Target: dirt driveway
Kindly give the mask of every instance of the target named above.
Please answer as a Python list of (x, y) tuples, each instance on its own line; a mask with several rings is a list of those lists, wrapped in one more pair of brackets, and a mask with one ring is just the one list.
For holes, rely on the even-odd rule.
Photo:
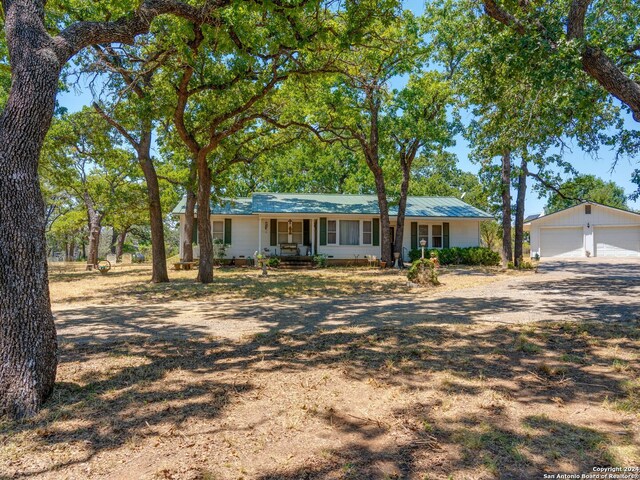
[[(59, 337), (62, 342), (86, 343), (118, 341), (139, 338), (159, 338), (172, 339), (206, 337), (232, 339), (274, 332), (303, 333), (349, 327), (396, 327), (418, 325), (430, 325), (499, 323), (514, 324), (543, 321), (593, 320), (626, 322), (640, 318), (640, 260), (617, 260), (586, 259), (567, 261), (547, 261), (542, 263), (537, 274), (511, 277), (474, 287), (453, 290), (425, 290), (407, 287), (407, 293), (398, 295), (365, 295), (326, 298), (316, 297), (245, 299), (221, 298), (215, 301), (170, 301), (157, 304), (133, 303), (106, 305), (53, 305)], [(457, 282), (456, 276), (445, 281)]]

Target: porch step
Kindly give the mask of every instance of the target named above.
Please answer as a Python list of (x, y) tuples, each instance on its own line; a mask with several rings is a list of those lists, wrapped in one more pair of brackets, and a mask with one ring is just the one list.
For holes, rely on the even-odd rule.
[(314, 268), (313, 264), (303, 264), (297, 265), (293, 264), (285, 265), (281, 264), (278, 268), (280, 270), (309, 270)]
[(303, 256), (285, 256), (283, 257), (279, 257), (281, 262), (279, 266), (280, 269), (291, 269), (289, 270), (298, 269), (311, 269), (314, 267), (314, 263), (311, 257)]

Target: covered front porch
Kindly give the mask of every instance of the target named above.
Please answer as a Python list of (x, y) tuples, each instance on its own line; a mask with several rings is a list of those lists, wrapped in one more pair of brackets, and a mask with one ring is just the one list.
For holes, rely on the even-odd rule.
[(318, 217), (283, 215), (258, 216), (258, 251), (263, 254), (285, 258), (311, 258), (318, 253)]

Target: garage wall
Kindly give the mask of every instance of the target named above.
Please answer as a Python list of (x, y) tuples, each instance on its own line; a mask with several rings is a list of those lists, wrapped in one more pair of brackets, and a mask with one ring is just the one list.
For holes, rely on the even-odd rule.
[[(543, 231), (549, 231), (554, 228), (569, 227), (582, 227), (584, 233), (583, 251), (582, 255), (585, 255), (584, 251), (589, 251), (593, 256), (597, 255), (597, 246), (598, 240), (597, 235), (598, 229), (602, 229), (608, 226), (628, 230), (633, 226), (640, 226), (640, 215), (595, 204), (591, 204), (591, 214), (585, 214), (585, 205), (581, 204), (570, 209), (550, 215), (541, 217), (531, 223), (530, 232), (531, 258), (537, 254), (542, 257), (547, 256), (541, 249), (541, 236)], [(601, 254), (606, 250), (601, 247)], [(622, 240), (623, 244), (629, 243)]]
[(534, 223), (540, 226), (579, 226), (586, 225), (588, 221), (592, 225), (636, 225), (640, 224), (640, 215), (635, 215), (615, 209), (592, 204), (591, 215), (585, 214), (585, 205), (579, 205), (570, 209), (550, 215), (546, 218), (542, 217)]

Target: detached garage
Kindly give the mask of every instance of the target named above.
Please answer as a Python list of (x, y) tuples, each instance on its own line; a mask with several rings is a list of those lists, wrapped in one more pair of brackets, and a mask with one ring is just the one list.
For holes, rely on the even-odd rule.
[(546, 215), (528, 217), (525, 222), (525, 231), (530, 231), (531, 256), (568, 258), (577, 257), (640, 257), (640, 214), (619, 209), (591, 202), (586, 202), (570, 208)]

